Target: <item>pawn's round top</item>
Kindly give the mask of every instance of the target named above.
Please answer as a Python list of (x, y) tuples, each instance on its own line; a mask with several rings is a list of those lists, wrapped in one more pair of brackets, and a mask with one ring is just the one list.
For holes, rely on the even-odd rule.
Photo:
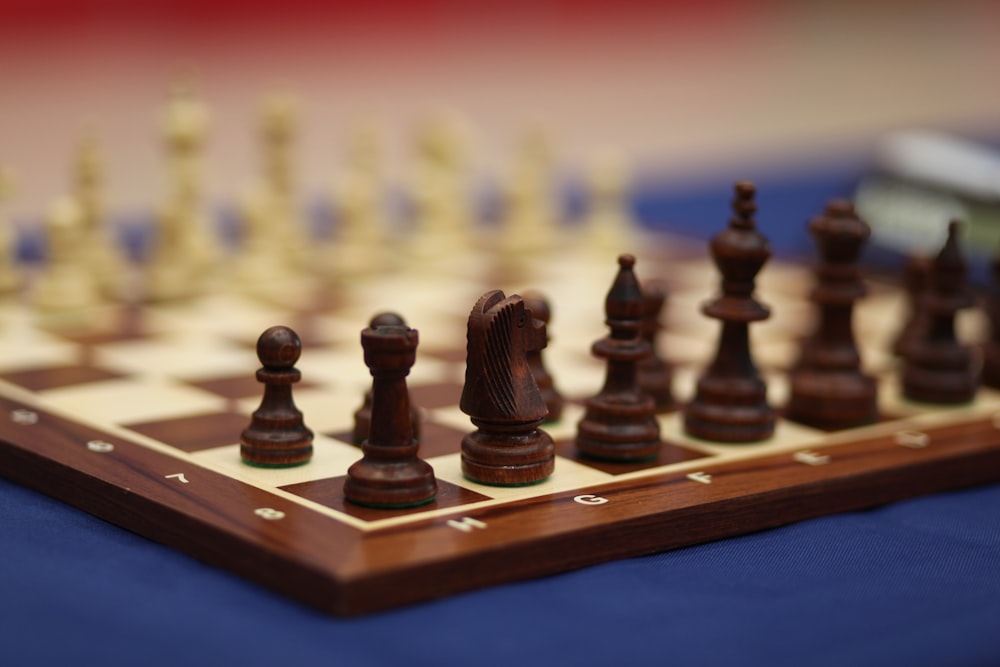
[(621, 254), (618, 258), (618, 262), (620, 267), (630, 269), (634, 267), (636, 261), (634, 256), (630, 254)]
[(386, 326), (399, 327), (406, 327), (407, 325), (403, 317), (395, 312), (386, 311), (377, 314), (370, 320), (369, 327), (375, 329)]
[(262, 333), (257, 342), (257, 354), (260, 361), (265, 368), (272, 369), (291, 369), (299, 359), (301, 352), (301, 342), (299, 336), (291, 328), (284, 326), (275, 326), (269, 328)]
[(525, 305), (530, 312), (533, 318), (548, 324), (551, 319), (551, 308), (547, 299), (539, 292), (532, 290), (524, 292), (522, 295)]

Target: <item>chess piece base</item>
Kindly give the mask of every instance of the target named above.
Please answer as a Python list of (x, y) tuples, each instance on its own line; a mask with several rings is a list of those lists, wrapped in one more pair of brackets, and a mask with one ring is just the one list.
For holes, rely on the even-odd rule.
[(874, 423), (878, 418), (877, 394), (876, 383), (872, 378), (855, 373), (796, 373), (791, 376), (791, 395), (785, 412), (788, 419), (803, 424), (820, 428), (848, 428)]
[(529, 430), (525, 431), (523, 423), (508, 429), (508, 433), (501, 433), (501, 428), (491, 424), (489, 433), (478, 430), (465, 436), (461, 444), (463, 474), (472, 481), (495, 486), (523, 486), (541, 482), (553, 474), (555, 458), (553, 441), (548, 434), (530, 425)]
[(586, 400), (586, 415), (578, 425), (576, 444), (579, 451), (588, 458), (613, 461), (640, 461), (656, 459), (661, 447), (659, 425), (655, 417), (655, 404), (651, 397), (643, 395), (636, 403), (602, 400), (599, 396)]
[(349, 468), (347, 478), (344, 485), (344, 495), (347, 500), (358, 505), (380, 508), (402, 508), (422, 505), (433, 501), (437, 494), (437, 485), (432, 466), (416, 456), (418, 446), (415, 439), (411, 445), (412, 457), (390, 462), (373, 460), (372, 456), (377, 456), (379, 452), (368, 449), (365, 457), (355, 463)]
[(775, 411), (767, 404), (765, 383), (756, 378), (705, 377), (699, 381), (695, 399), (687, 407), (684, 414), (684, 428), (689, 435), (706, 440), (733, 444), (758, 442), (773, 436), (775, 421)]

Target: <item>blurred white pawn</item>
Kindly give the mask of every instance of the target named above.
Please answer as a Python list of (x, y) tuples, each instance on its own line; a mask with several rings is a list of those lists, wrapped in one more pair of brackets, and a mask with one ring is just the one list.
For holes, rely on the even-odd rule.
[(16, 246), (16, 237), (11, 219), (7, 213), (6, 204), (12, 197), (15, 189), (14, 176), (9, 168), (0, 166), (0, 294), (9, 294), (15, 292), (20, 288), (22, 280), (17, 267)]
[(35, 289), (34, 304), (39, 311), (51, 313), (81, 313), (100, 304), (98, 285), (85, 260), (86, 256), (78, 251), (84, 235), (83, 214), (80, 206), (73, 198), (65, 197), (54, 202), (47, 211), (44, 221), (47, 248), (46, 263)]
[(639, 240), (629, 205), (630, 190), (628, 172), (622, 157), (614, 153), (606, 152), (596, 156), (590, 164), (585, 177), (587, 192), (587, 208), (580, 234), (580, 245), (585, 253), (612, 264), (618, 255), (624, 252), (636, 254), (640, 251), (636, 246)]
[(323, 264), (332, 278), (378, 272), (387, 267), (393, 258), (393, 251), (388, 245), (391, 240), (387, 228), (384, 196), (386, 191), (379, 129), (373, 122), (356, 125), (348, 140), (347, 163), (333, 186), (332, 201), (336, 227), (330, 252)]

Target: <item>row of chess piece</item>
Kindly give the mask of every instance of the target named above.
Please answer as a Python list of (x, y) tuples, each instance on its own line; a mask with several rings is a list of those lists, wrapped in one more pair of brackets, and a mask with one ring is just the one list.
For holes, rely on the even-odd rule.
[[(583, 222), (568, 235), (563, 224), (566, 217), (550, 146), (540, 132), (527, 133), (497, 194), (502, 211), (496, 226), (481, 225), (482, 211), (456, 119), (444, 114), (427, 120), (416, 136), (414, 164), (403, 194), (404, 207), (393, 207), (376, 129), (365, 124), (350, 138), (346, 162), (332, 189), (328, 216), (334, 221), (332, 238), (316, 239), (316, 217), (307, 211), (294, 171), (299, 130), (294, 99), (284, 96), (271, 97), (263, 107), (260, 132), (262, 178), (221, 218), (210, 213), (206, 195), (204, 158), (210, 113), (188, 86), (174, 89), (161, 122), (167, 180), (163, 198), (149, 222), (140, 271), (118, 238), (107, 209), (107, 167), (100, 142), (90, 133), (79, 144), (73, 163), (70, 194), (55, 201), (42, 218), (46, 264), (32, 287), (32, 302), (44, 311), (82, 310), (106, 300), (161, 302), (188, 298), (206, 292), (213, 284), (236, 285), (252, 295), (281, 301), (289, 284), (305, 275), (337, 280), (389, 270), (433, 271), (442, 258), (487, 247), (505, 271), (526, 270), (551, 248), (578, 245), (608, 255), (630, 245), (631, 219), (628, 208), (628, 179), (622, 161), (610, 158), (597, 162), (586, 178), (588, 206)], [(5, 223), (0, 236), (0, 253), (10, 260), (0, 262), (0, 291), (15, 291), (24, 279), (14, 270), (12, 229)], [(225, 223), (234, 219), (236, 230), (227, 230)]]
[[(539, 426), (561, 411), (561, 400), (539, 355), (547, 343), (544, 301), (494, 290), (480, 297), (468, 319), (466, 379), (459, 406), (476, 427), (461, 442), (462, 471), (469, 479), (489, 485), (516, 486), (541, 482), (554, 472), (554, 442)], [(765, 382), (755, 367), (749, 345), (748, 324), (767, 318), (770, 311), (754, 297), (754, 279), (770, 256), (769, 242), (755, 227), (755, 188), (750, 182), (738, 182), (728, 227), (711, 240), (710, 250), (721, 275), (721, 292), (702, 309), (721, 324), (716, 355), (698, 379), (694, 398), (682, 408), (685, 432), (696, 438), (730, 444), (759, 442), (772, 436), (777, 413), (768, 402)], [(818, 310), (817, 325), (790, 374), (791, 394), (784, 412), (789, 419), (825, 429), (850, 428), (878, 421), (877, 380), (863, 372), (850, 320), (854, 304), (866, 292), (856, 260), (871, 231), (847, 201), (836, 200), (809, 223), (820, 257), (810, 298)], [(592, 353), (607, 363), (606, 381), (598, 393), (584, 401), (585, 414), (577, 426), (576, 446), (581, 456), (610, 461), (655, 461), (662, 445), (657, 413), (672, 408), (669, 365), (655, 362), (650, 336), (662, 294), (645, 295), (634, 273), (635, 257), (620, 255), (618, 271), (604, 304), (609, 333), (594, 344)], [(436, 489), (432, 468), (419, 458), (414, 416), (404, 381), (415, 359), (418, 335), (396, 315), (378, 316), (362, 334), (365, 362), (373, 375), (373, 389), (361, 412), (368, 411), (354, 434), (362, 442), (363, 458), (350, 469), (344, 491), (350, 501), (373, 507), (400, 507), (430, 502)], [(903, 359), (902, 391), (909, 400), (938, 404), (971, 402), (978, 384), (978, 367), (971, 349), (958, 343), (954, 328), (956, 311), (971, 304), (958, 242), (959, 223), (951, 223), (944, 247), (928, 265), (928, 286), (915, 301), (916, 309), (897, 343)], [(311, 454), (311, 436), (291, 400), (288, 386), (299, 376), (287, 361), (298, 355), (274, 353), (275, 335), (298, 344), (290, 331), (266, 331), (259, 346), (266, 397), (241, 439), (243, 459), (254, 465), (279, 466), (305, 463)], [(995, 383), (1000, 365), (995, 343), (985, 351), (985, 379)]]

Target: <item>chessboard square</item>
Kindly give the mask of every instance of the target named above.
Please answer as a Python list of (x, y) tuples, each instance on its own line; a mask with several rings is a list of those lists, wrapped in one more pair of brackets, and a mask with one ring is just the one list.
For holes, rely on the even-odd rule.
[[(262, 488), (273, 488), (343, 475), (350, 465), (362, 457), (359, 448), (317, 434), (313, 441), (313, 455), (309, 462), (303, 465), (281, 468), (274, 468), (254, 466), (244, 463), (240, 455), (240, 445), (234, 444), (200, 451), (192, 455), (198, 463), (228, 476)], [(238, 444), (239, 438), (239, 430), (235, 437)]]
[(157, 374), (172, 377), (183, 377), (190, 380), (206, 377), (214, 377), (226, 374), (253, 373), (260, 365), (252, 351), (218, 339), (206, 339), (184, 335), (167, 337), (162, 339), (138, 341), (103, 346), (95, 350), (96, 358), (102, 365), (132, 373)]
[(346, 500), (343, 490), (347, 475), (331, 478), (313, 480), (281, 487), (285, 491), (359, 519), (367, 521), (376, 521), (430, 511), (446, 509), (489, 500), (490, 498), (469, 489), (437, 479), (438, 492), (431, 502), (412, 507), (400, 508), (375, 508), (358, 505)]
[(75, 363), (79, 361), (80, 351), (78, 346), (32, 328), (21, 326), (19, 320), (12, 324), (5, 322), (5, 326), (0, 329), (0, 369), (9, 370)]
[(24, 368), (0, 374), (1, 379), (32, 391), (41, 391), (83, 384), (123, 378), (125, 375), (99, 367), (82, 364), (67, 364), (42, 366), (31, 368)]
[(710, 456), (708, 453), (687, 448), (667, 441), (663, 442), (656, 458), (650, 460), (636, 461), (612, 461), (593, 459), (581, 454), (576, 445), (575, 439), (568, 439), (555, 441), (557, 455), (563, 458), (572, 460), (586, 466), (595, 468), (611, 475), (618, 475), (667, 466)]
[(461, 453), (426, 459), (434, 468), (437, 479), (451, 482), (492, 498), (507, 501), (530, 498), (579, 488), (584, 489), (608, 482), (613, 479), (612, 475), (592, 467), (558, 456), (555, 461), (555, 470), (549, 478), (537, 484), (507, 487), (484, 485), (465, 478), (461, 468)]
[(45, 404), (67, 412), (79, 415), (94, 423), (138, 423), (187, 415), (226, 410), (225, 400), (193, 387), (185, 386), (162, 379), (143, 377), (133, 377), (124, 379), (70, 386), (38, 392)]
[(240, 434), (249, 424), (249, 415), (232, 412), (220, 412), (194, 415), (145, 422), (121, 424), (125, 427), (165, 444), (187, 452), (194, 452), (202, 450), (216, 448), (239, 441)]

